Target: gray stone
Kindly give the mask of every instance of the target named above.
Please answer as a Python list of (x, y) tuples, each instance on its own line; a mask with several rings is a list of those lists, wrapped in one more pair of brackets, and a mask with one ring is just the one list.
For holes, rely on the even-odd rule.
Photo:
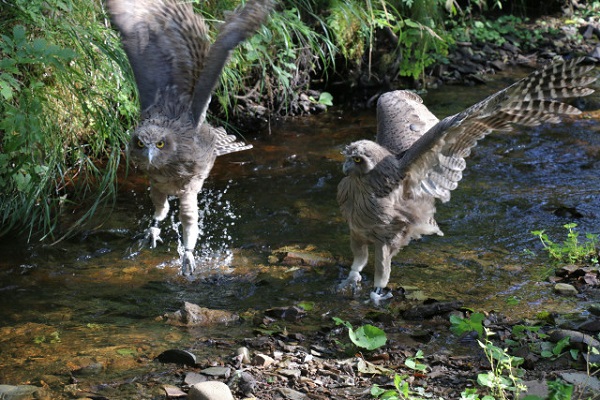
[(195, 384), (207, 381), (208, 379), (206, 376), (195, 372), (189, 372), (185, 375), (184, 382), (186, 385), (191, 386)]
[(307, 395), (301, 392), (299, 392), (289, 388), (280, 388), (279, 391), (284, 397), (284, 398), (294, 400), (303, 400), (307, 398)]
[(227, 378), (229, 377), (231, 373), (231, 369), (227, 367), (210, 367), (200, 371), (202, 374), (211, 376), (216, 377), (222, 377)]
[(292, 369), (282, 368), (284, 369), (279, 369), (277, 372), (281, 375), (292, 378), (299, 378), (301, 374), (301, 371), (297, 369)]
[(234, 398), (229, 387), (225, 383), (217, 381), (208, 381), (196, 384), (191, 387), (188, 394), (188, 400), (234, 400)]
[(545, 380), (533, 380), (531, 381), (523, 381), (523, 384), (527, 386), (526, 395), (537, 396), (543, 399), (548, 398), (549, 393), (547, 381)]
[(590, 391), (593, 393), (600, 393), (600, 380), (594, 376), (591, 376), (585, 373), (579, 372), (564, 372), (559, 374), (560, 377), (567, 382), (572, 384), (578, 387), (583, 390)]

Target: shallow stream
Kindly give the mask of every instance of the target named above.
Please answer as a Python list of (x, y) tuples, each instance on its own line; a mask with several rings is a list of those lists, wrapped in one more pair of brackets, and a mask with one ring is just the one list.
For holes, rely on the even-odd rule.
[[(22, 245), (5, 236), (0, 243), (0, 384), (46, 383), (52, 387), (70, 380), (105, 382), (128, 378), (147, 368), (140, 360), (151, 359), (168, 348), (192, 348), (201, 359), (219, 351), (219, 341), (232, 341), (253, 336), (252, 315), (271, 307), (289, 306), (305, 300), (315, 302), (314, 321), (306, 320), (305, 329), (338, 315), (351, 320), (361, 302), (335, 294), (331, 290), (347, 273), (351, 256), (347, 228), (338, 211), (335, 196), (341, 173), (341, 148), (354, 140), (376, 136), (375, 110), (355, 112), (332, 109), (322, 115), (270, 122), (270, 133), (260, 132), (246, 139), (255, 145), (253, 150), (219, 158), (200, 199), (204, 215), (198, 253), (201, 270), (192, 280), (178, 276), (176, 219), (163, 223), (164, 243), (154, 250), (132, 251), (133, 236), (147, 228), (152, 210), (144, 178), (131, 173), (122, 183), (118, 201), (104, 226), (48, 248), (37, 244)], [(565, 223), (576, 222), (580, 233), (600, 233), (600, 114), (590, 112), (577, 119), (506, 134), (494, 134), (481, 142), (468, 160), (464, 177), (449, 203), (438, 205), (437, 220), (445, 234), (414, 242), (396, 257), (391, 282), (394, 287), (411, 286), (438, 300), (459, 300), (476, 310), (498, 310), (517, 318), (531, 316), (539, 312), (582, 313), (590, 298), (557, 296), (545, 279), (550, 266), (537, 238), (529, 232), (543, 229), (558, 242), (566, 237)], [(499, 77), (488, 85), (470, 88), (447, 87), (424, 94), (424, 101), (439, 118), (457, 112), (512, 82), (512, 77)], [(158, 317), (179, 308), (184, 300), (213, 309), (229, 310), (248, 317), (243, 322), (224, 327), (187, 329), (170, 326)], [(308, 255), (314, 262), (296, 266), (275, 256), (292, 251)], [(372, 265), (363, 273), (368, 288), (372, 280)], [(564, 211), (581, 213), (580, 219), (562, 215)], [(88, 370), (74, 379), (70, 372)], [(600, 97), (592, 96), (588, 102), (598, 104)]]

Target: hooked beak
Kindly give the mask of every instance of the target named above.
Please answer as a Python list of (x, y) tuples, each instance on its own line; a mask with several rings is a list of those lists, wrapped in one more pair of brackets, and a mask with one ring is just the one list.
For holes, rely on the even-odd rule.
[(157, 152), (156, 149), (157, 151), (156, 147), (152, 146), (149, 146), (147, 152), (148, 160), (148, 164), (151, 165), (152, 163), (152, 161)]
[(344, 174), (344, 175), (348, 175), (353, 165), (353, 163), (347, 159), (343, 162), (342, 170)]

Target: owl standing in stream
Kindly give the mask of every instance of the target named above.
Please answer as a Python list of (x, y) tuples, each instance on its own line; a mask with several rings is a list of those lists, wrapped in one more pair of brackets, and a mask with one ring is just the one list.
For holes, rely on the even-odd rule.
[(169, 209), (168, 196), (173, 195), (179, 197), (180, 207), (179, 216), (183, 230), (182, 273), (191, 275), (196, 267), (193, 252), (199, 234), (198, 221), (198, 196), (217, 156), (248, 149), (252, 147), (236, 140), (235, 136), (228, 135), (223, 128), (215, 128), (205, 122), (206, 112), (214, 89), (231, 52), (237, 45), (255, 32), (266, 19), (272, 7), (271, 0), (248, 0), (240, 10), (232, 13), (220, 27), (215, 42), (211, 45), (205, 20), (193, 11), (192, 3), (181, 0), (107, 0), (107, 6), (113, 22), (121, 33), (123, 45), (133, 70), (141, 104), (141, 119), (131, 136), (128, 150), (132, 161), (149, 176), (151, 199), (155, 208), (152, 225), (145, 235), (151, 248), (161, 241), (159, 224), (167, 215)]
[(581, 66), (582, 59), (575, 59), (567, 62), (555, 63), (543, 68), (463, 111), (439, 121), (422, 103), (422, 99), (413, 92), (399, 90), (383, 94), (377, 102), (377, 141), (360, 140), (345, 146), (343, 169), (345, 176), (338, 186), (337, 198), (343, 217), (347, 220), (350, 230), (350, 245), (354, 257), (349, 276), (339, 287), (354, 286), (362, 279), (360, 273), (367, 263), (369, 245), (374, 245), (374, 288), (369, 297), (376, 304), (393, 296), (385, 290), (390, 277), (392, 257), (412, 240), (425, 235), (443, 235), (434, 218), (436, 198), (446, 203), (450, 198), (450, 192), (456, 188), (466, 166), (465, 159), (480, 140), (493, 131), (510, 131), (514, 125), (536, 126), (542, 123), (558, 123), (561, 115), (575, 115), (581, 113), (578, 109), (555, 100), (588, 95), (594, 91), (586, 87), (597, 79), (586, 75), (594, 66)]

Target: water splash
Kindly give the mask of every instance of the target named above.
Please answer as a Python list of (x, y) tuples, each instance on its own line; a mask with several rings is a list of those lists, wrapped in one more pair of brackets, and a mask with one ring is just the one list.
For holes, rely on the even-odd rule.
[[(204, 270), (230, 265), (233, 260), (232, 242), (233, 238), (230, 232), (231, 227), (235, 225), (239, 216), (230, 201), (224, 198), (229, 188), (230, 180), (224, 189), (216, 189), (206, 188), (200, 193), (198, 226), (199, 230), (199, 239), (195, 251), (195, 256), (198, 266)], [(177, 251), (181, 259), (185, 251), (182, 241), (181, 224), (176, 217), (177, 213), (175, 206), (170, 215), (170, 226), (177, 238)]]

